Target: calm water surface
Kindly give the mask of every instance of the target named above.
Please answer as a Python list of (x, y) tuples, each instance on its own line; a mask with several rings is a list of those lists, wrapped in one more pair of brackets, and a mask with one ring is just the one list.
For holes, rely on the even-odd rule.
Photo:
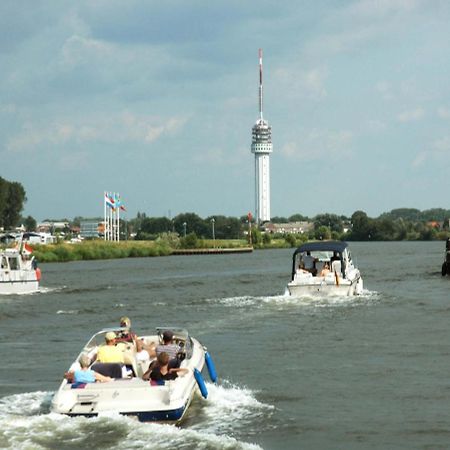
[[(51, 264), (41, 264), (44, 292), (33, 295), (0, 297), (0, 448), (53, 449), (169, 449), (176, 448), (187, 449), (450, 449), (450, 278), (439, 275), (445, 247), (442, 242), (420, 243), (353, 243), (350, 247), (364, 278), (366, 294), (358, 298), (293, 299), (284, 295), (291, 268), (291, 250), (258, 251), (243, 255), (185, 256)], [(213, 356), (220, 378), (218, 385), (209, 384), (209, 399), (196, 398), (188, 412), (187, 420), (180, 426), (138, 423), (132, 419), (119, 416), (71, 419), (49, 413), (50, 400), (64, 373), (89, 337), (100, 329), (116, 325), (121, 315), (130, 315), (135, 332), (143, 333), (162, 325), (185, 327), (207, 347)]]

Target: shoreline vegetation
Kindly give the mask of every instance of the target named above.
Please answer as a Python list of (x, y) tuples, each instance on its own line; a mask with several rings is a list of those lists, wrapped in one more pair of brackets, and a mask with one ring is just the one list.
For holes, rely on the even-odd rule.
[(37, 260), (42, 263), (113, 259), (136, 257), (151, 257), (177, 255), (202, 254), (246, 253), (255, 250), (290, 248), (295, 248), (308, 241), (307, 237), (296, 239), (291, 235), (281, 238), (273, 238), (250, 245), (246, 239), (215, 240), (209, 239), (199, 239), (189, 245), (183, 245), (188, 237), (180, 239), (177, 246), (166, 239), (159, 239), (152, 241), (135, 241), (135, 240), (115, 242), (99, 240), (88, 240), (76, 243), (69, 243), (65, 241), (61, 241), (55, 244), (41, 245), (33, 245), (33, 253)]
[(172, 247), (168, 241), (162, 239), (153, 241), (125, 241), (115, 242), (99, 240), (88, 240), (77, 243), (70, 243), (62, 241), (55, 244), (39, 245), (33, 245), (33, 254), (40, 263), (92, 260), (115, 259), (134, 257), (148, 257), (165, 256), (185, 254), (216, 254), (246, 252), (253, 250), (253, 247), (249, 246), (246, 240), (206, 240), (200, 240), (197, 247)]

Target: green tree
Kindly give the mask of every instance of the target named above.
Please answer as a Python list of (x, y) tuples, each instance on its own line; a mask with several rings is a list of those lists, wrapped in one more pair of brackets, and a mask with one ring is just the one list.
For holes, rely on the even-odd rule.
[(180, 242), (180, 246), (183, 248), (192, 249), (197, 247), (198, 245), (198, 239), (195, 233), (193, 232), (189, 234), (185, 237), (181, 238)]
[(271, 220), (272, 223), (288, 223), (289, 221), (289, 219), (285, 217), (281, 217), (275, 216), (276, 217), (272, 217)]
[(3, 226), (5, 229), (12, 228), (18, 225), (21, 218), (21, 212), (26, 198), (25, 191), (21, 183), (15, 182), (11, 182), (1, 179), (0, 182), (0, 226)]
[(349, 236), (349, 239), (354, 240), (360, 240), (364, 241), (371, 238), (371, 219), (368, 218), (367, 214), (363, 211), (357, 210), (359, 211), (354, 212), (351, 218), (352, 230)]
[(327, 240), (331, 238), (331, 234), (330, 230), (327, 226), (323, 226), (323, 225), (315, 229), (315, 239), (322, 240)]
[(284, 238), (287, 243), (288, 243), (290, 247), (296, 247), (296, 239), (294, 235), (292, 234), (286, 234)]
[(184, 223), (186, 223), (186, 232), (189, 233), (194, 232), (198, 237), (205, 238), (209, 238), (211, 233), (210, 230), (210, 224), (194, 213), (184, 213), (176, 216), (173, 220), (175, 231), (179, 233), (180, 236), (183, 236), (184, 232)]
[(36, 231), (37, 226), (37, 222), (36, 221), (33, 217), (29, 215), (24, 220), (23, 218), (23, 223), (26, 229), (26, 231)]
[(156, 235), (162, 233), (166, 233), (172, 230), (172, 221), (166, 217), (162, 217), (152, 218), (146, 217), (141, 219), (140, 230), (141, 232), (149, 234), (154, 234)]
[(300, 214), (294, 214), (288, 218), (289, 222), (298, 222), (309, 221), (309, 218)]
[(343, 230), (342, 218), (334, 214), (330, 214), (326, 213), (327, 214), (320, 214), (314, 217), (314, 226), (316, 229), (322, 226), (329, 227), (330, 231), (342, 232)]

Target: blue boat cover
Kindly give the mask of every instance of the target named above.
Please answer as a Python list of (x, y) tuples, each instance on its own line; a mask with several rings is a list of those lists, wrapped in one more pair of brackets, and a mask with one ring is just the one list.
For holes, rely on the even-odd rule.
[(309, 242), (304, 244), (297, 248), (294, 254), (310, 251), (334, 251), (341, 252), (347, 248), (348, 244), (342, 241), (318, 241), (316, 242)]

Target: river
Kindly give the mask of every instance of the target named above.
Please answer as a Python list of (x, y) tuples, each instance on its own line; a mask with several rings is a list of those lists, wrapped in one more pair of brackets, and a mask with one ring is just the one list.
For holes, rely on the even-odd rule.
[[(379, 243), (350, 243), (352, 254), (363, 275), (365, 291), (362, 297), (346, 298), (293, 299), (285, 295), (285, 287), (290, 275), (292, 249), (255, 251), (251, 254), (180, 256), (42, 264), (42, 293), (30, 295), (0, 297), (0, 448), (47, 449), (338, 449), (448, 449), (450, 440), (450, 277), (440, 277), (445, 246), (444, 242), (383, 242)], [(128, 417), (70, 418), (49, 413), (50, 400), (64, 373), (89, 337), (100, 329), (117, 325), (122, 314), (131, 317), (133, 331), (144, 333), (164, 325), (185, 327), (207, 347), (215, 362), (219, 377), (217, 386), (207, 383), (210, 394), (207, 400), (195, 398), (181, 426), (140, 423)]]

